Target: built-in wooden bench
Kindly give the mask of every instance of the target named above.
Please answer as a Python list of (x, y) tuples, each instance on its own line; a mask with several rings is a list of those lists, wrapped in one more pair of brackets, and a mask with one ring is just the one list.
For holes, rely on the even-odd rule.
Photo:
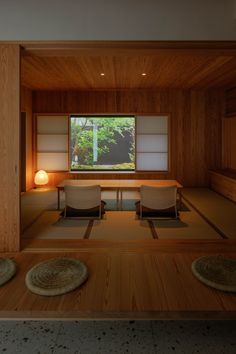
[(213, 170), (215, 171), (210, 171), (210, 183), (211, 189), (236, 202), (236, 172), (231, 170)]

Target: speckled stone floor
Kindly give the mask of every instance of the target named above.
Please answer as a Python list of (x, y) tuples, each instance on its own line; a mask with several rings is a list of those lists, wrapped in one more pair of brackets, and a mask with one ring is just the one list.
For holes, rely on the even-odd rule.
[(5, 353), (18, 354), (22, 353), (27, 354), (58, 354), (65, 353), (76, 354), (117, 353), (121, 354), (125, 353), (146, 354), (167, 354), (171, 353), (182, 354), (212, 354), (236, 354), (236, 321), (74, 321), (70, 322), (54, 321), (0, 321), (0, 352)]

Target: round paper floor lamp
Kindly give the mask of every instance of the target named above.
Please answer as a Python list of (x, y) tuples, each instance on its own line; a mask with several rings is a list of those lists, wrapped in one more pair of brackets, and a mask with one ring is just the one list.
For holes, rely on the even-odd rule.
[(46, 185), (48, 182), (48, 174), (43, 170), (39, 170), (35, 175), (34, 181), (35, 185), (40, 186)]

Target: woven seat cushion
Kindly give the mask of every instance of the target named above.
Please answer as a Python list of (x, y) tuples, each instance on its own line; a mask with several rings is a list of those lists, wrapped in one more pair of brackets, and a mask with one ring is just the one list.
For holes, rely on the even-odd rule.
[(16, 265), (14, 260), (7, 258), (0, 258), (0, 286), (1, 286), (7, 282), (15, 275), (16, 271)]
[[(157, 210), (145, 207), (146, 206), (142, 206), (142, 216), (145, 217), (169, 217), (174, 218), (175, 216), (175, 208), (173, 207), (167, 209)], [(136, 213), (139, 217), (140, 213), (140, 201), (138, 201), (135, 203), (136, 209)]]
[[(67, 206), (66, 209), (66, 216), (69, 217), (97, 217), (99, 214), (99, 207), (97, 207), (86, 209), (76, 209), (69, 206)], [(105, 207), (106, 203), (103, 201), (101, 201), (101, 214), (104, 215), (105, 213)], [(64, 216), (64, 208), (63, 210), (60, 214), (60, 216)]]
[(217, 256), (207, 256), (201, 257), (195, 260), (192, 264), (192, 272), (200, 281), (209, 286), (220, 290), (232, 292), (236, 292), (236, 259), (226, 258), (219, 255)]
[(41, 295), (48, 296), (52, 296), (64, 294), (75, 289), (79, 286), (86, 280), (88, 276), (88, 272), (87, 267), (84, 263), (77, 259), (71, 258), (66, 258), (65, 257), (61, 258), (51, 259), (38, 264), (28, 271), (25, 281), (27, 286), (29, 290), (36, 294)]

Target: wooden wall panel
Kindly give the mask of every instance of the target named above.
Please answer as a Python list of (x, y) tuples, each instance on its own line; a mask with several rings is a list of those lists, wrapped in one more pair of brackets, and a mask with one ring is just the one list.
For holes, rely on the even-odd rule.
[(228, 116), (236, 115), (236, 87), (226, 91), (225, 96), (225, 115)]
[(236, 172), (236, 116), (234, 117), (228, 117), (223, 119), (223, 168), (235, 170)]
[[(125, 114), (129, 113), (138, 114), (159, 114), (166, 113), (170, 115), (171, 121), (171, 157), (171, 168), (169, 172), (164, 174), (156, 173), (117, 174), (104, 173), (102, 174), (81, 173), (79, 178), (175, 178), (186, 186), (205, 186), (209, 185), (208, 168), (212, 169), (221, 168), (222, 141), (221, 134), (221, 124), (224, 96), (222, 90), (197, 90), (166, 89), (162, 90), (140, 90), (98, 91), (35, 91), (33, 94), (33, 108), (34, 112), (43, 113), (80, 113), (84, 114), (97, 113), (121, 113)], [(50, 178), (52, 185), (57, 181), (66, 177), (71, 178), (78, 178), (77, 174), (50, 174)]]
[(20, 49), (18, 45), (10, 44), (0, 44), (0, 134), (0, 174), (1, 178), (0, 189), (1, 200), (0, 217), (0, 251), (4, 252), (9, 251), (19, 251), (20, 229), (20, 216), (19, 195), (20, 191), (19, 186), (19, 128), (20, 106)]
[(225, 112), (223, 122), (223, 151), (222, 155), (223, 159), (223, 168), (227, 169), (236, 170), (236, 87), (226, 91), (225, 96)]
[(32, 91), (28, 89), (25, 87), (21, 87), (21, 110), (22, 112), (26, 112), (26, 190), (30, 190), (34, 185), (34, 178), (33, 157), (33, 143), (32, 139), (33, 135), (33, 130), (32, 126), (33, 122), (32, 113)]
[(206, 122), (205, 139), (206, 147), (205, 145), (206, 153), (206, 163), (210, 170), (217, 168), (222, 167), (222, 117), (224, 116), (225, 108), (225, 94), (223, 90), (212, 90), (206, 93), (206, 115), (207, 119)]
[(212, 189), (230, 199), (235, 202), (236, 202), (236, 174), (231, 173), (227, 173), (226, 171), (219, 170), (221, 171), (211, 171), (210, 174), (210, 184)]

